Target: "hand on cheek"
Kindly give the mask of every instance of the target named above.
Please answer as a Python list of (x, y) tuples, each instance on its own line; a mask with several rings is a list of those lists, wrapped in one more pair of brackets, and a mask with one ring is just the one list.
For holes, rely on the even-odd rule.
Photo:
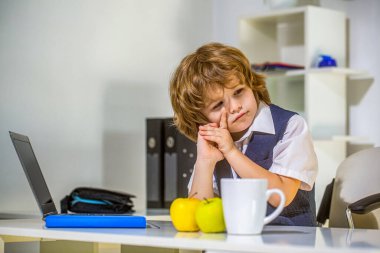
[(215, 123), (212, 123), (202, 126), (199, 127), (199, 134), (206, 140), (215, 143), (220, 151), (225, 155), (229, 152), (233, 150), (235, 147), (231, 136), (227, 128), (228, 128), (227, 117), (227, 112), (223, 109), (219, 125)]
[[(203, 137), (201, 128), (206, 127), (204, 126), (200, 126), (199, 129), (197, 141), (197, 158), (198, 162), (200, 160), (213, 162), (217, 162), (223, 159), (223, 155), (220, 150), (216, 147), (216, 144), (210, 141)], [(217, 126), (213, 124), (209, 126)]]

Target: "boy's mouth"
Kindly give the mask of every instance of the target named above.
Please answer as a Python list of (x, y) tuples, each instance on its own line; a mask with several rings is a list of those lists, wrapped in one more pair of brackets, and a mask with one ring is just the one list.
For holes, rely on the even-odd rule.
[(244, 116), (246, 113), (247, 112), (242, 112), (244, 113), (241, 113), (234, 119), (232, 123), (234, 123)]

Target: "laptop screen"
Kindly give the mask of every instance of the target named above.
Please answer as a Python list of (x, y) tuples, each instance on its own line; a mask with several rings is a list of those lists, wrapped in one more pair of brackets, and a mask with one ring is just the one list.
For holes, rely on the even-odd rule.
[(28, 180), (31, 188), (37, 201), (42, 213), (45, 217), (48, 214), (56, 214), (57, 212), (56, 208), (54, 204), (46, 183), (37, 160), (28, 137), (17, 133), (10, 132), (10, 135), (18, 156)]

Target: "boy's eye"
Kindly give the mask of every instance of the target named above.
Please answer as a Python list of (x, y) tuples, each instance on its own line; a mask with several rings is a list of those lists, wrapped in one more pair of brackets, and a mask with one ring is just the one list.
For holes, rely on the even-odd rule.
[(234, 93), (234, 95), (238, 95), (242, 93), (244, 89), (245, 88), (241, 88), (237, 89)]
[(211, 110), (216, 110), (220, 108), (221, 106), (222, 108), (223, 102), (219, 102), (211, 108), (213, 109)]

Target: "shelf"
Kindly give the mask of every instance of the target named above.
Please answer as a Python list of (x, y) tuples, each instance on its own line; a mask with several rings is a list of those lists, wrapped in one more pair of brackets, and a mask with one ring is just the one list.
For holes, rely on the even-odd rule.
[(357, 75), (361, 75), (366, 73), (366, 72), (362, 70), (358, 70), (347, 68), (328, 67), (324, 67), (326, 68), (313, 68), (305, 71), (306, 73), (313, 74), (323, 73), (334, 74), (338, 74), (350, 76)]
[(346, 18), (343, 13), (318, 7), (310, 6), (295, 8), (270, 12), (260, 15), (241, 18), (239, 25), (240, 47), (251, 62), (286, 62), (291, 64), (302, 65), (308, 68), (312, 67), (316, 58), (321, 54), (327, 54), (333, 56), (341, 67), (346, 67)]
[(305, 70), (290, 70), (288, 71), (280, 72), (272, 71), (274, 72), (269, 71), (265, 72), (256, 72), (263, 75), (264, 75), (268, 78), (279, 78), (296, 77), (303, 77), (305, 74)]
[(285, 22), (292, 22), (298, 19), (303, 19), (304, 12), (309, 8), (319, 8), (317, 7), (308, 6), (306, 7), (300, 7), (294, 8), (275, 11), (270, 11), (259, 15), (246, 17), (241, 17), (247, 21), (251, 21), (263, 23), (273, 24)]
[(361, 144), (366, 144), (370, 143), (369, 139), (367, 137), (361, 136), (356, 136), (344, 135), (342, 136), (333, 136), (332, 139), (334, 141), (342, 141), (354, 143)]
[[(244, 19), (249, 20), (253, 20), (256, 22), (268, 23), (275, 24), (275, 23), (292, 22), (296, 20), (296, 19), (303, 18), (305, 12), (312, 10), (318, 10), (322, 9), (322, 8), (314, 6), (301, 6), (303, 7), (299, 7), (277, 10), (274, 11), (272, 10), (262, 13), (258, 15), (242, 17)], [(337, 12), (333, 10), (329, 10), (327, 11), (335, 12)], [(327, 9), (323, 9), (324, 12)]]
[(259, 72), (257, 73), (263, 74), (269, 78), (277, 78), (298, 77), (302, 77), (308, 74), (329, 74), (346, 75), (351, 79), (365, 79), (369, 78), (369, 77), (366, 71), (352, 69), (348, 68), (326, 67), (324, 68), (312, 68), (307, 70), (301, 69), (303, 70), (292, 70), (281, 72)]
[(354, 143), (363, 144), (370, 143), (369, 139), (367, 137), (363, 136), (359, 136), (343, 135), (335, 135), (330, 138), (313, 138), (313, 141), (316, 142), (337, 142)]

